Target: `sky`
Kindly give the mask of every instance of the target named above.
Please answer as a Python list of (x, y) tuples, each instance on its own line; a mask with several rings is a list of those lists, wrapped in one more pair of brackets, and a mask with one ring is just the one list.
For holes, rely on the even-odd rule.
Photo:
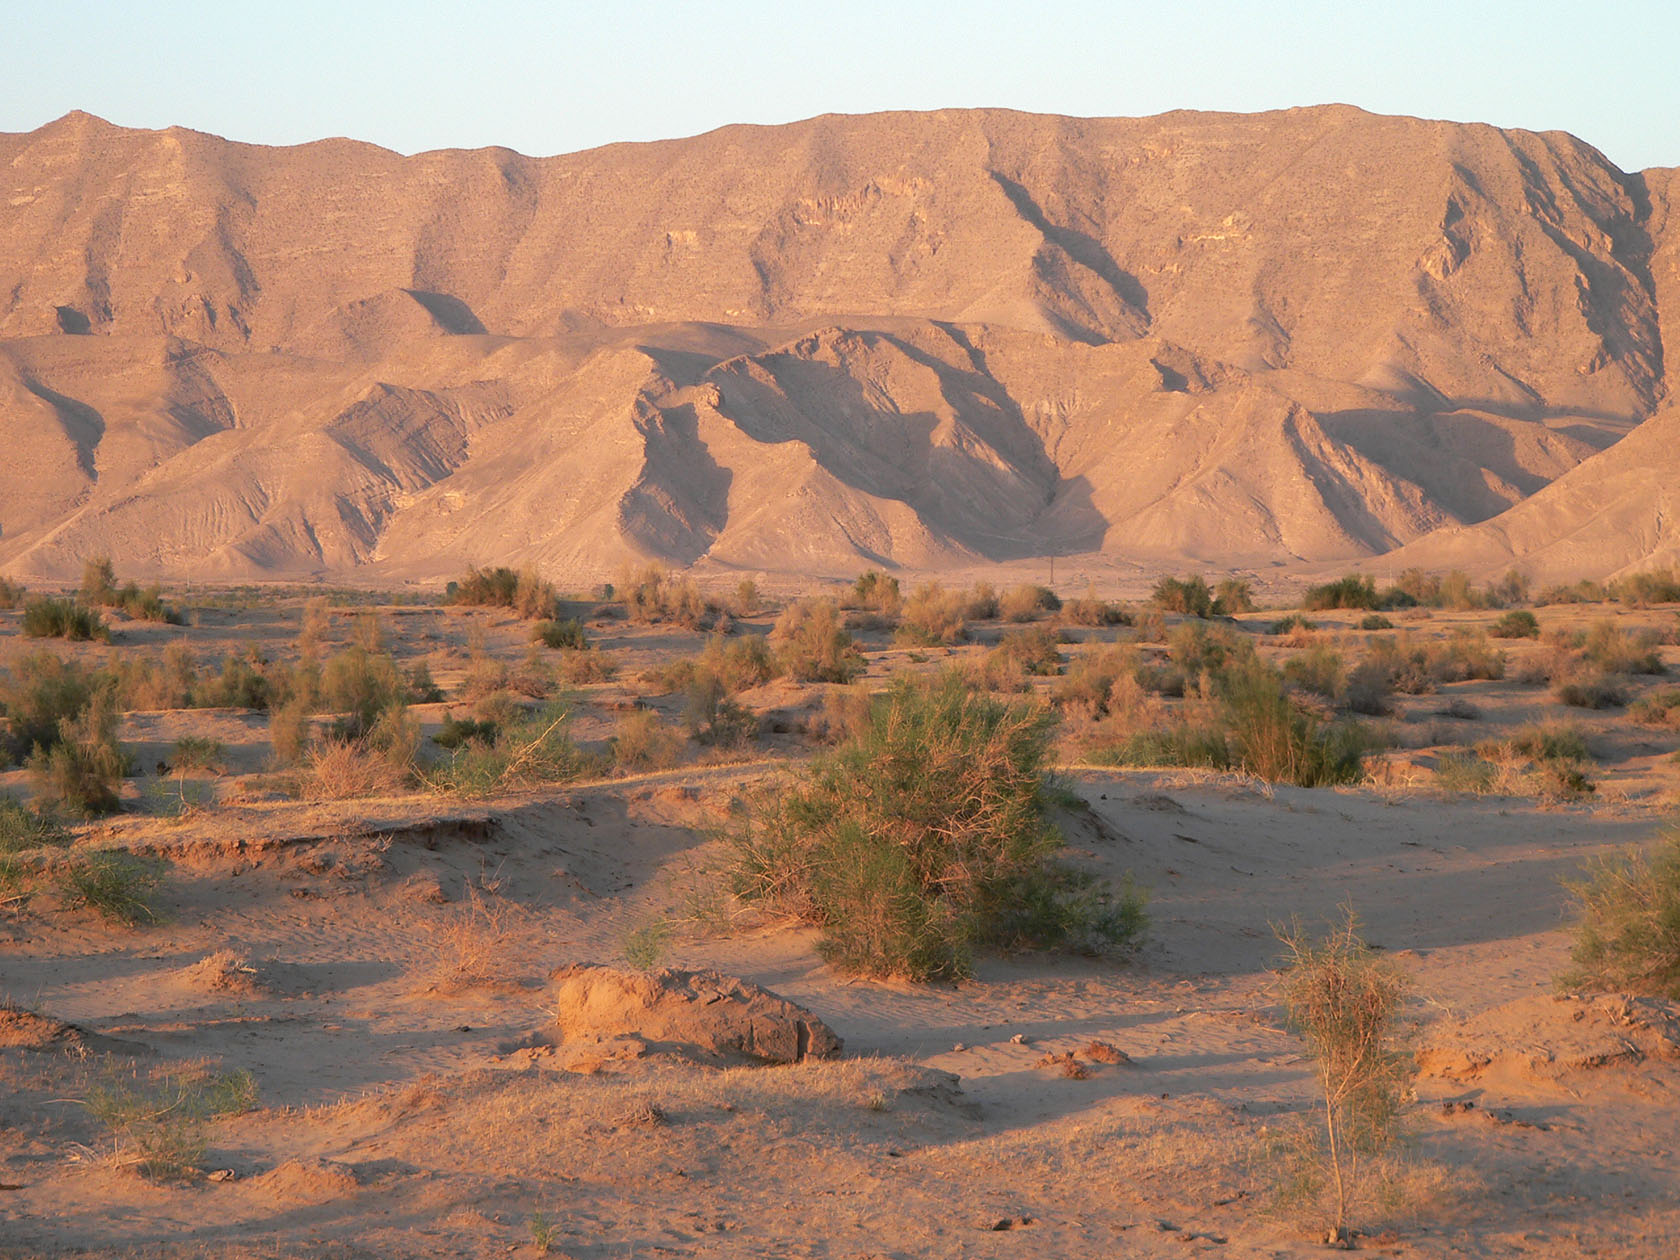
[(984, 106), (1088, 116), (1147, 115), (1178, 108), (1247, 111), (1342, 101), (1373, 111), (1575, 133), (1627, 170), (1680, 164), (1680, 5), (1671, 0), (1529, 3), (1185, 0), (1020, 3), (847, 0), (795, 3), (618, 0), (614, 3), (445, 3), (440, 0), (295, 0), (291, 4), (139, 0), (0, 0), (8, 56), (0, 85), (0, 131), (25, 132), (76, 108), (134, 128), (180, 125), (254, 143), (281, 144), (345, 135), (404, 152), (498, 144), (539, 156), (611, 143), (691, 135), (731, 123), (780, 123), (823, 113)]

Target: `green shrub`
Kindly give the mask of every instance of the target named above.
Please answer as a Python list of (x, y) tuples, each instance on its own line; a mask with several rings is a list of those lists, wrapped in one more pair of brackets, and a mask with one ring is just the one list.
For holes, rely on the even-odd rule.
[(309, 707), (299, 698), (269, 711), (269, 739), (276, 763), (285, 766), (295, 765), (302, 761), (307, 749), (310, 726)]
[(1320, 644), (1285, 661), (1282, 666), (1285, 679), (1293, 686), (1333, 700), (1340, 696), (1346, 684), (1346, 674), (1340, 654), (1324, 644)]
[(968, 975), (976, 948), (1036, 945), (1123, 948), (1135, 941), (1142, 929), (1141, 901), (1128, 889), (1115, 894), (1058, 862), (1062, 839), (1049, 819), (1044, 765), (1052, 720), (1046, 709), (977, 695), (948, 673), (930, 686), (901, 680), (876, 702), (866, 731), (817, 762), (786, 790), (766, 795), (736, 833), (736, 890), (747, 898), (768, 902), (820, 927), (822, 954), (847, 971), (922, 979)]
[(158, 586), (142, 589), (131, 582), (119, 588), (111, 561), (107, 556), (84, 561), (81, 598), (88, 605), (118, 608), (133, 619), (180, 625), (182, 618), (164, 604)]
[(629, 566), (623, 570), (616, 588), (632, 621), (644, 623), (669, 622), (694, 630), (708, 628), (718, 611), (703, 598), (691, 578), (675, 577), (656, 564), (637, 569)]
[(840, 627), (838, 611), (830, 600), (805, 599), (790, 604), (779, 617), (769, 637), (769, 646), (774, 649), (776, 664), (794, 679), (804, 682), (817, 681), (847, 684), (864, 671), (865, 662), (851, 635)]
[(226, 746), (220, 741), (207, 737), (187, 736), (176, 741), (171, 752), (170, 764), (177, 773), (192, 770), (222, 773), (227, 769)]
[(240, 708), (266, 712), (274, 700), (274, 688), (266, 671), (266, 664), (252, 647), (244, 654), (229, 653), (225, 658), (218, 674), (200, 679), (192, 685), (190, 694), (192, 706), (198, 708)]
[(1062, 609), (1063, 618), (1068, 624), (1095, 627), (1133, 625), (1133, 617), (1122, 605), (1102, 600), (1089, 591), (1086, 596), (1065, 602)]
[(1015, 587), (1002, 597), (999, 608), (1002, 617), (1013, 622), (1027, 622), (1035, 619), (1042, 613), (1053, 613), (1062, 610), (1062, 601), (1046, 586), (1026, 584)]
[(1485, 759), (1464, 752), (1444, 753), (1439, 759), (1435, 768), (1435, 776), (1442, 790), (1451, 793), (1481, 795), (1493, 792), (1497, 782), (1497, 768)]
[(1635, 701), (1630, 707), (1629, 714), (1633, 719), (1645, 725), (1664, 727), (1680, 728), (1680, 688), (1667, 688)]
[(91, 1116), (108, 1130), (118, 1160), (133, 1164), (141, 1175), (156, 1181), (185, 1181), (199, 1175), (207, 1146), (209, 1122), (217, 1117), (245, 1113), (256, 1106), (257, 1086), (249, 1071), (220, 1074), (176, 1067), (148, 1085), (122, 1080), (110, 1072), (82, 1100)]
[(1581, 649), (1585, 659), (1608, 673), (1657, 675), (1666, 671), (1657, 648), (1656, 636), (1648, 630), (1625, 630), (1606, 620), (1598, 622), (1588, 631)]
[(1375, 610), (1384, 606), (1376, 590), (1374, 580), (1368, 575), (1350, 574), (1331, 582), (1309, 588), (1302, 598), (1300, 607), (1307, 612), (1336, 609)]
[(1362, 631), (1385, 631), (1394, 629), (1394, 623), (1387, 617), (1379, 613), (1371, 613), (1360, 620), (1357, 628)]
[(1235, 578), (1227, 578), (1220, 581), (1215, 589), (1214, 606), (1217, 614), (1228, 616), (1256, 611), (1256, 604), (1253, 597), (1251, 583), (1247, 580)]
[(117, 718), (108, 692), (99, 693), (80, 715), (61, 721), (59, 739), (49, 746), (37, 746), (28, 763), (40, 798), (71, 813), (86, 817), (115, 812), (120, 806), (118, 790), (130, 764), (115, 737)]
[(965, 620), (996, 620), (1000, 615), (1000, 599), (992, 584), (985, 582), (977, 582), (962, 598), (961, 614)]
[(652, 710), (638, 709), (619, 719), (611, 743), (613, 762), (622, 769), (640, 771), (666, 769), (680, 762), (684, 741), (683, 734), (666, 724)]
[(1015, 687), (1016, 680), (1031, 677), (1052, 677), (1061, 674), (1063, 665), (1057, 633), (1041, 626), (1004, 635), (996, 646), (988, 652), (981, 665), (980, 674), (987, 684), (995, 688)]
[(1266, 633), (1275, 636), (1291, 635), (1298, 631), (1309, 632), (1319, 628), (1317, 623), (1299, 614), (1292, 613), (1273, 623), (1268, 628)]
[(52, 817), (30, 810), (17, 798), (9, 793), (0, 792), (0, 855), (9, 855), (36, 848), (62, 846), (69, 843), (70, 837), (67, 831)]
[(1581, 880), (1565, 884), (1575, 899), (1578, 918), (1572, 956), (1574, 968), (1559, 979), (1570, 988), (1631, 992), (1680, 1000), (1680, 830), (1670, 830), (1648, 849), (1635, 848), (1590, 864)]
[(1520, 728), (1506, 742), (1506, 746), (1516, 754), (1543, 761), (1586, 761), (1591, 758), (1584, 735), (1577, 726), (1550, 724), (1545, 725), (1530, 725)]
[(1233, 666), (1223, 674), (1217, 691), (1235, 764), (1249, 773), (1272, 782), (1287, 782), (1305, 787), (1354, 782), (1360, 777), (1367, 740), (1364, 729), (1350, 723), (1327, 723), (1289, 697), (1279, 673), (1255, 658)]
[(902, 597), (898, 580), (894, 577), (871, 570), (863, 573), (855, 581), (844, 605), (849, 608), (870, 609), (889, 617), (897, 614), (902, 603)]
[(1672, 567), (1628, 575), (1611, 582), (1608, 592), (1609, 596), (1625, 604), (1640, 607), (1656, 604), (1680, 602), (1680, 570)]
[(729, 748), (742, 747), (758, 732), (758, 719), (730, 696), (722, 680), (712, 672), (699, 672), (687, 690), (683, 721), (690, 735), (703, 744)]
[(1159, 579), (1151, 594), (1152, 602), (1163, 611), (1177, 613), (1205, 619), (1216, 615), (1214, 596), (1203, 577), (1195, 575), (1185, 579), (1164, 576)]
[(898, 642), (918, 646), (950, 645), (969, 638), (964, 613), (966, 601), (962, 593), (946, 590), (936, 583), (928, 583), (918, 588), (903, 607), (901, 623), (895, 637)]
[(58, 741), (63, 723), (77, 718), (92, 704), (97, 677), (74, 661), (62, 659), (50, 650), (40, 650), (16, 656), (0, 674), (0, 711), (7, 721), (0, 745), (11, 760), (21, 760), (37, 748), (47, 748)]
[(159, 916), (152, 897), (162, 881), (162, 863), (117, 851), (103, 850), (76, 855), (64, 863), (57, 871), (60, 898), (68, 908), (88, 907), (111, 922), (132, 926), (144, 921), (156, 921)]
[(552, 585), (531, 569), (518, 572), (503, 566), (481, 569), (473, 565), (462, 578), (447, 584), (443, 600), (448, 605), (506, 607), (522, 618), (534, 620), (555, 618), (560, 602)]
[(1248, 636), (1227, 626), (1211, 626), (1197, 622), (1178, 624), (1169, 636), (1168, 654), (1173, 664), (1185, 680), (1193, 682), (1205, 674), (1217, 674), (1234, 662), (1254, 657), (1255, 650)]
[[(715, 633), (709, 637), (697, 664), (697, 672), (711, 674), (718, 678), (727, 692), (734, 693), (763, 685), (778, 674), (778, 661), (765, 637), (750, 633), (730, 637)], [(812, 635), (802, 646), (815, 648), (820, 635)], [(792, 612), (791, 607), (778, 622), (779, 628)], [(849, 636), (843, 636), (848, 647), (850, 642)], [(811, 667), (810, 658), (802, 662)]]
[(56, 637), (72, 641), (110, 641), (110, 630), (96, 612), (73, 600), (47, 597), (31, 601), (25, 606), (22, 622), (24, 636), (34, 638)]
[(341, 714), (341, 733), (350, 738), (358, 738), (369, 730), (384, 711), (407, 702), (408, 686), (389, 655), (371, 653), (360, 645), (351, 645), (326, 660), (320, 683), (322, 699), (328, 709)]
[(1541, 593), (1534, 602), (1539, 605), (1578, 604), (1604, 602), (1609, 596), (1602, 584), (1586, 579), (1582, 579), (1571, 585), (1560, 585), (1549, 588)]
[(1619, 707), (1626, 702), (1626, 693), (1614, 676), (1594, 671), (1588, 671), (1560, 681), (1554, 688), (1554, 697), (1565, 706), (1596, 710)]
[(570, 707), (562, 702), (552, 702), (530, 713), (522, 713), (504, 724), (490, 744), (469, 740), (456, 749), (449, 760), (431, 772), (430, 780), (443, 789), (465, 796), (480, 796), (517, 787), (574, 780), (597, 766), (576, 747), (569, 735)]
[(1180, 721), (1164, 728), (1132, 732), (1120, 743), (1094, 749), (1090, 759), (1096, 764), (1126, 766), (1155, 767), (1165, 766), (1228, 769), (1233, 765), (1231, 749), (1223, 731), (1212, 726)]
[(487, 745), (493, 743), (499, 731), (498, 725), (493, 722), (475, 720), (470, 718), (460, 719), (448, 713), (439, 730), (431, 737), (437, 745), (447, 750), (455, 750), (470, 741), (476, 741)]
[(590, 644), (583, 624), (575, 619), (544, 620), (537, 623), (533, 629), (534, 638), (548, 648), (581, 651), (589, 650)]
[(1540, 634), (1540, 627), (1537, 619), (1533, 613), (1525, 610), (1516, 610), (1505, 613), (1491, 626), (1488, 632), (1491, 637), (1503, 639), (1538, 638)]

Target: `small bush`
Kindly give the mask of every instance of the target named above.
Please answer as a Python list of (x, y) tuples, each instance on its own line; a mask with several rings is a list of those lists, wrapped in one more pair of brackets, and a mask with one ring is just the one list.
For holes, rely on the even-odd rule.
[(964, 614), (965, 600), (961, 593), (944, 589), (936, 583), (929, 583), (918, 588), (903, 607), (901, 624), (895, 636), (898, 642), (918, 646), (950, 645), (969, 638)]
[(0, 733), (0, 747), (12, 761), (22, 759), (38, 748), (47, 748), (59, 740), (64, 722), (76, 720), (93, 703), (97, 677), (76, 663), (45, 649), (20, 655), (9, 662), (0, 677), (0, 711), (6, 718), (4, 731)]
[(506, 607), (522, 618), (534, 620), (555, 618), (560, 603), (553, 587), (534, 570), (515, 571), (505, 567), (480, 569), (474, 566), (459, 580), (450, 582), (445, 589), (444, 603), (452, 605)]
[(161, 863), (138, 858), (126, 853), (106, 850), (76, 855), (58, 869), (59, 896), (67, 908), (87, 907), (112, 922), (130, 926), (158, 919), (152, 896), (163, 880)]
[(1307, 612), (1336, 609), (1375, 610), (1384, 605), (1376, 590), (1374, 580), (1368, 575), (1351, 575), (1311, 588), (1304, 594), (1300, 607)]
[(1628, 630), (1620, 628), (1607, 620), (1595, 624), (1588, 632), (1581, 647), (1584, 658), (1606, 673), (1655, 675), (1665, 673), (1665, 667), (1657, 650), (1656, 638), (1649, 630)]
[(1333, 700), (1340, 696), (1346, 684), (1346, 674), (1340, 654), (1327, 646), (1318, 645), (1306, 652), (1290, 658), (1282, 666), (1285, 679), (1294, 687)]
[(623, 570), (616, 588), (632, 621), (644, 623), (670, 622), (689, 629), (704, 629), (710, 625), (716, 611), (701, 595), (692, 579), (674, 577), (660, 565), (647, 565), (639, 570), (629, 566)]
[(1357, 628), (1362, 631), (1385, 631), (1394, 629), (1394, 623), (1387, 617), (1379, 613), (1371, 613), (1361, 619)]
[(206, 1150), (209, 1122), (219, 1116), (242, 1114), (257, 1105), (257, 1087), (249, 1072), (241, 1071), (225, 1075), (176, 1068), (160, 1073), (151, 1084), (130, 1083), (109, 1075), (92, 1089), (83, 1101), (90, 1115), (106, 1129), (114, 1141), (118, 1159), (151, 1180), (185, 1181), (199, 1174)]
[(1435, 768), (1436, 781), (1444, 792), (1459, 794), (1481, 795), (1494, 792), (1498, 781), (1498, 768), (1483, 758), (1465, 753), (1449, 753), (1441, 756)]
[(13, 610), (26, 600), (27, 593), (26, 587), (19, 583), (15, 583), (0, 577), (0, 610)]
[(62, 721), (58, 740), (49, 746), (38, 746), (28, 761), (40, 798), (73, 814), (88, 817), (114, 812), (120, 807), (118, 789), (128, 770), (128, 759), (115, 737), (117, 718), (108, 692), (99, 694), (78, 717)]
[(48, 597), (30, 601), (25, 607), (22, 622), (22, 630), (25, 636), (33, 638), (55, 637), (73, 641), (110, 641), (110, 630), (96, 612), (73, 600)]
[(623, 716), (617, 723), (610, 745), (614, 762), (621, 769), (639, 771), (666, 769), (677, 764), (681, 758), (684, 741), (682, 733), (666, 724), (651, 710), (639, 709)]
[(430, 781), (437, 787), (465, 796), (480, 796), (503, 790), (543, 783), (566, 782), (579, 777), (597, 765), (577, 748), (569, 736), (570, 707), (562, 702), (551, 702), (533, 712), (523, 713), (504, 723), (492, 744), (469, 741), (456, 749), (449, 761), (429, 772)]
[(727, 748), (738, 748), (746, 744), (758, 731), (758, 719), (730, 696), (720, 678), (710, 672), (700, 672), (688, 687), (683, 721), (690, 735), (703, 744)]
[[(697, 672), (714, 675), (729, 693), (739, 692), (763, 685), (778, 674), (778, 661), (765, 637), (749, 633), (731, 637), (714, 633), (708, 640), (697, 662)], [(778, 628), (788, 618), (791, 608), (778, 623)]]
[(0, 855), (11, 855), (27, 850), (45, 847), (59, 847), (69, 843), (71, 837), (55, 819), (31, 810), (10, 793), (0, 792)]
[(1020, 690), (1028, 677), (1057, 677), (1062, 671), (1063, 661), (1056, 633), (1044, 627), (1034, 627), (1005, 635), (984, 659), (979, 672), (986, 684), (996, 689)]
[(1267, 633), (1273, 636), (1291, 636), (1301, 632), (1311, 632), (1319, 629), (1317, 623), (1299, 614), (1290, 614), (1268, 626)]
[(407, 703), (408, 685), (390, 655), (371, 652), (357, 643), (336, 653), (326, 661), (321, 678), (321, 695), (326, 708), (340, 714), (340, 735), (355, 740), (367, 733), (384, 711)]
[(866, 609), (873, 610), (889, 617), (896, 615), (902, 603), (902, 597), (898, 580), (894, 577), (871, 570), (860, 575), (855, 581), (845, 603), (846, 608)]
[(1227, 626), (1210, 626), (1199, 623), (1182, 623), (1174, 628), (1169, 638), (1168, 656), (1185, 681), (1193, 682), (1205, 674), (1218, 674), (1234, 663), (1252, 658), (1256, 652), (1249, 637)]
[(1525, 610), (1516, 610), (1505, 613), (1490, 627), (1488, 633), (1492, 638), (1507, 639), (1538, 638), (1540, 634), (1540, 627), (1537, 619), (1533, 613)]
[(1012, 622), (1025, 622), (1034, 620), (1042, 613), (1053, 613), (1061, 610), (1062, 602), (1048, 587), (1027, 584), (1015, 587), (1002, 597), (999, 608), (1002, 617)]
[(1231, 616), (1236, 614), (1254, 612), (1257, 607), (1253, 597), (1251, 583), (1244, 579), (1228, 578), (1220, 581), (1215, 589), (1214, 608), (1219, 615)]
[(1667, 688), (1635, 701), (1630, 707), (1629, 714), (1633, 719), (1645, 725), (1680, 729), (1680, 688)]
[(765, 796), (735, 834), (737, 892), (774, 905), (820, 927), (823, 956), (849, 971), (921, 979), (967, 975), (976, 947), (1033, 945), (1125, 948), (1142, 930), (1141, 902), (1129, 889), (1115, 894), (1058, 862), (1061, 837), (1049, 820), (1044, 769), (1051, 718), (1041, 707), (1000, 702), (968, 691), (959, 676), (947, 674), (931, 687), (901, 681), (876, 703), (867, 731), (818, 762), (787, 790)]
[(1537, 605), (1552, 605), (1594, 603), (1603, 602), (1609, 597), (1604, 587), (1599, 583), (1587, 579), (1583, 579), (1571, 585), (1559, 585), (1547, 589), (1534, 599)]
[(1592, 863), (1579, 881), (1565, 882), (1576, 903), (1577, 923), (1572, 955), (1574, 969), (1559, 978), (1569, 988), (1632, 992), (1680, 1000), (1680, 830), (1671, 830), (1648, 849), (1636, 848)]
[(221, 774), (227, 769), (227, 753), (225, 745), (220, 741), (205, 737), (187, 736), (176, 741), (170, 755), (170, 766), (178, 773), (195, 770)]
[(367, 740), (332, 737), (310, 750), (308, 757), (308, 775), (301, 792), (305, 800), (332, 801), (393, 794), (404, 786), (404, 770)]
[(493, 743), (500, 729), (492, 722), (475, 720), (470, 718), (460, 719), (449, 713), (440, 728), (431, 738), (440, 747), (452, 751), (471, 741), (489, 744)]
[(583, 624), (575, 619), (545, 620), (536, 623), (533, 629), (533, 638), (548, 648), (557, 650), (564, 649), (578, 651), (589, 650), (590, 644)]
[(193, 708), (240, 708), (266, 712), (274, 699), (275, 690), (266, 671), (265, 662), (252, 649), (243, 655), (230, 653), (224, 660), (220, 671), (214, 677), (196, 680), (190, 687), (190, 698)]
[(1161, 610), (1205, 619), (1216, 615), (1214, 596), (1203, 577), (1197, 575), (1184, 579), (1164, 576), (1158, 580), (1151, 594), (1152, 601)]
[(996, 620), (1000, 615), (1000, 599), (992, 584), (985, 582), (978, 582), (963, 596), (962, 615), (966, 620), (977, 621)]
[(276, 763), (283, 766), (296, 765), (302, 760), (307, 748), (310, 725), (310, 715), (305, 704), (298, 699), (269, 712), (269, 739)]
[(769, 637), (769, 646), (774, 649), (776, 664), (794, 679), (804, 682), (819, 681), (847, 684), (865, 670), (865, 662), (851, 635), (840, 626), (838, 611), (830, 600), (804, 599), (791, 603), (778, 619)]
[(1086, 596), (1065, 602), (1062, 609), (1063, 618), (1068, 624), (1095, 627), (1133, 625), (1133, 617), (1122, 605), (1102, 600), (1089, 591)]
[(1587, 672), (1559, 682), (1552, 692), (1558, 701), (1567, 706), (1595, 710), (1619, 707), (1626, 702), (1626, 693), (1615, 677), (1597, 672)]
[(1627, 605), (1644, 607), (1655, 604), (1680, 602), (1680, 569), (1668, 568), (1625, 576), (1610, 583), (1609, 596)]
[(1361, 939), (1351, 907), (1343, 923), (1318, 942), (1308, 940), (1298, 925), (1276, 930), (1287, 954), (1277, 978), (1289, 1028), (1306, 1042), (1315, 1064), (1323, 1110), (1320, 1123), (1313, 1124), (1319, 1179), (1325, 1183), (1323, 1210), (1330, 1220), (1327, 1242), (1350, 1245), (1349, 1212), (1357, 1207), (1372, 1160), (1392, 1145), (1398, 1135), (1398, 1116), (1403, 1089), (1410, 1074), (1406, 1059), (1393, 1045), (1396, 1024), (1406, 989), (1404, 978)]

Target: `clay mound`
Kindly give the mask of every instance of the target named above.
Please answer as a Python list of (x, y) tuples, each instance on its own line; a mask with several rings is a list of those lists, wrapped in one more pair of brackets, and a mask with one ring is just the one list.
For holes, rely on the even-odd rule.
[(290, 1159), (252, 1180), (251, 1185), (284, 1203), (317, 1203), (331, 1201), (355, 1192), (361, 1186), (354, 1170), (347, 1165), (328, 1159)]
[(555, 1019), (566, 1043), (636, 1040), (655, 1051), (704, 1060), (785, 1064), (839, 1056), (842, 1040), (814, 1014), (757, 985), (710, 970), (692, 971), (665, 969), (643, 973), (584, 963), (556, 971)]
[(194, 989), (212, 993), (255, 995), (266, 991), (267, 987), (259, 970), (249, 958), (232, 950), (226, 949), (212, 953), (182, 969), (177, 973), (181, 980)]
[(1496, 1072), (1549, 1079), (1573, 1072), (1619, 1065), (1633, 1065), (1647, 1058), (1680, 1059), (1680, 1006), (1660, 999), (1615, 994), (1605, 995), (1532, 996), (1508, 1003), (1472, 1017), (1445, 1021), (1431, 1030), (1427, 1044), (1416, 1054), (1421, 1073), (1466, 1083)]
[(75, 1025), (9, 1003), (0, 1003), (0, 1049), (20, 1049), (42, 1052), (67, 1052), (146, 1053), (145, 1047), (91, 1033)]

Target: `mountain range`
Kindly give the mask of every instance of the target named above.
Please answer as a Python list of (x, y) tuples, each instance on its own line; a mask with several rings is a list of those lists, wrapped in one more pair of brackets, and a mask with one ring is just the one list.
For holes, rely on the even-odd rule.
[(1118, 568), (1297, 572), (1358, 565), (1523, 569), (1542, 581), (1680, 561), (1680, 418), (1664, 341), (1680, 319), (1680, 171), (1624, 172), (1574, 136), (1394, 117), (1329, 106), (1250, 115), (1179, 112), (1145, 119), (1080, 119), (983, 110), (838, 116), (539, 159), (499, 149), (401, 155), (347, 139), (268, 149), (181, 129), (131, 131), (78, 112), (0, 144), (0, 571), (71, 577), (87, 555), (109, 555), (124, 576), (236, 579), (316, 575), (435, 579), (475, 561), (536, 566), (555, 577), (606, 576), (627, 560), (791, 576), (849, 575), (872, 565), (929, 573), (1068, 556)]

